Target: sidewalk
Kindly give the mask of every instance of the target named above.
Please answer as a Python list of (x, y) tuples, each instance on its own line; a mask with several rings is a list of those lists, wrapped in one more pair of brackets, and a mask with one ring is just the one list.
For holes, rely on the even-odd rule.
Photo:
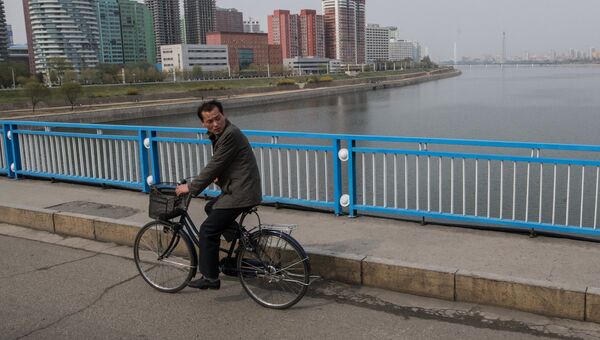
[[(600, 322), (600, 288), (600, 268), (600, 243), (545, 237), (530, 238), (526, 235), (431, 225), (368, 217), (350, 218), (345, 216), (337, 217), (332, 214), (266, 207), (259, 207), (262, 223), (291, 223), (300, 225), (292, 234), (309, 251), (313, 272), (325, 278), (443, 299), (502, 306), (545, 315)], [(144, 193), (38, 180), (15, 180), (0, 176), (0, 222), (121, 244), (130, 245), (137, 229), (148, 221), (147, 213), (148, 197)], [(203, 207), (205, 200), (195, 199), (190, 207), (192, 218), (200, 224), (204, 217)], [(0, 235), (7, 228), (0, 225)]]

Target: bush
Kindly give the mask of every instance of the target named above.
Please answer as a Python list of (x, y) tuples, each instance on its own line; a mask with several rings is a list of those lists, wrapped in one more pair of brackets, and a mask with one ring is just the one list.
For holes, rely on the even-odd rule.
[(138, 89), (132, 88), (128, 89), (127, 88), (126, 94), (130, 96), (136, 95), (140, 94), (139, 93)]
[(277, 86), (291, 85), (295, 85), (296, 83), (297, 82), (293, 79), (285, 78), (283, 79), (282, 79), (277, 82)]
[(329, 82), (333, 81), (333, 77), (329, 76), (323, 76), (319, 77), (318, 81), (321, 82)]
[(319, 77), (315, 75), (311, 75), (306, 81), (308, 83), (318, 83), (319, 81)]

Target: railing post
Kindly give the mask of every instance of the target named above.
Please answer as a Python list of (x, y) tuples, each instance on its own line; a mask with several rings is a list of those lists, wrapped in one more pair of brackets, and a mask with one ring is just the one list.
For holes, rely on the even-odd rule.
[[(19, 145), (19, 136), (12, 131), (17, 130), (17, 126), (15, 125), (5, 125), (5, 131), (7, 126), (8, 126), (8, 131), (10, 131), (10, 151), (8, 152), (10, 155), (10, 160), (8, 163), (8, 176), (17, 179), (19, 178), (18, 171), (21, 170), (21, 155)], [(4, 136), (8, 135), (8, 132), (5, 132)]]
[(356, 217), (356, 211), (355, 207), (356, 199), (356, 189), (357, 185), (356, 180), (356, 163), (354, 149), (356, 141), (352, 139), (347, 141), (348, 147), (348, 171), (349, 209), (349, 217)]
[[(148, 153), (148, 149), (150, 141), (148, 138), (148, 132), (144, 130), (138, 130), (138, 139), (140, 160), (140, 169), (142, 184), (142, 190), (144, 193), (148, 193), (150, 189), (150, 185), (147, 180), (149, 176), (150, 172), (150, 167)], [(145, 146), (148, 145), (148, 147)]]
[(2, 124), (4, 133), (2, 138), (4, 139), (4, 151), (5, 163), (8, 171), (7, 172), (8, 177), (12, 178), (14, 175), (13, 171), (11, 168), (11, 164), (13, 164), (13, 158), (12, 139), (11, 124)]
[(159, 159), (158, 146), (158, 142), (154, 139), (157, 135), (156, 131), (150, 131), (150, 135), (148, 136), (149, 140), (149, 151), (151, 170), (151, 175), (154, 183), (161, 183), (160, 168)]
[(342, 194), (342, 166), (339, 154), (341, 143), (340, 139), (333, 139), (333, 161), (334, 183), (334, 198), (333, 196), (335, 206), (334, 211), (336, 216), (340, 216), (343, 212), (342, 207), (340, 201)]

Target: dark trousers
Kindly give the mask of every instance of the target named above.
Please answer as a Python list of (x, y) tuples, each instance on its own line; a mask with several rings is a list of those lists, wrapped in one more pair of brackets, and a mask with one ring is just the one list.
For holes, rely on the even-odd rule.
[(203, 276), (209, 278), (218, 278), (219, 272), (219, 260), (220, 238), (222, 234), (246, 208), (220, 209), (212, 209), (218, 198), (218, 197), (208, 202), (205, 206), (205, 211), (208, 216), (201, 226), (199, 235), (200, 247), (200, 271)]

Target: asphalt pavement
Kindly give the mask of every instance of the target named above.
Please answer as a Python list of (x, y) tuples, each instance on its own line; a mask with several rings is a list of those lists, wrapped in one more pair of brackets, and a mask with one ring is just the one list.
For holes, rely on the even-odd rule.
[(263, 308), (248, 297), (236, 279), (225, 278), (219, 291), (204, 291), (188, 288), (176, 294), (161, 293), (148, 286), (140, 277), (131, 258), (131, 248), (113, 244), (62, 236), (0, 223), (0, 339), (204, 339), (227, 338), (262, 339), (267, 338), (302, 339), (324, 338), (333, 339), (520, 339), (596, 339), (600, 337), (600, 324), (546, 317), (504, 309), (418, 297), (378, 289), (347, 285), (324, 280), (314, 284), (305, 298), (291, 309), (282, 311)]

